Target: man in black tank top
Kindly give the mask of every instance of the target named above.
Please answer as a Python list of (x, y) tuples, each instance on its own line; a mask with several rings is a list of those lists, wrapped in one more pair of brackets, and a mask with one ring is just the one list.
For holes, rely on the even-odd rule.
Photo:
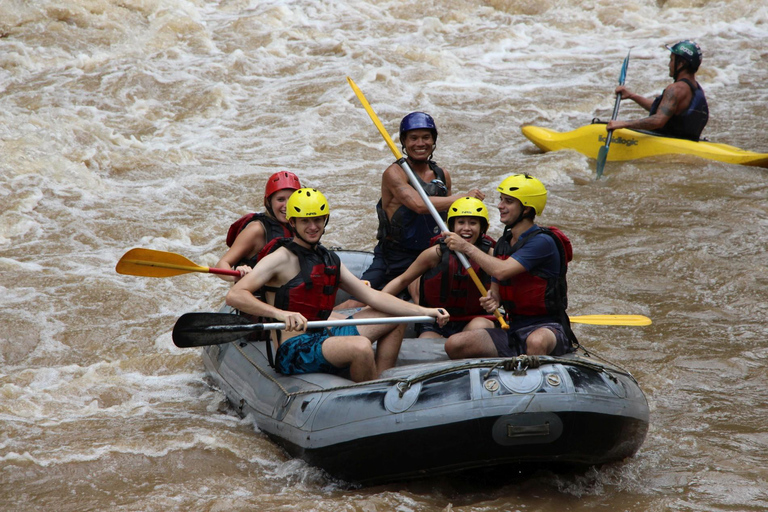
[(671, 52), (669, 63), (669, 76), (675, 80), (665, 89), (662, 94), (654, 99), (647, 98), (634, 93), (624, 86), (618, 86), (615, 91), (625, 99), (631, 99), (650, 113), (648, 117), (634, 121), (612, 120), (607, 125), (607, 129), (611, 130), (623, 128), (653, 131), (661, 135), (694, 140), (698, 140), (708, 120), (709, 112), (703, 90), (694, 78), (702, 60), (702, 53), (698, 44), (688, 39), (666, 47)]
[[(362, 276), (374, 289), (381, 290), (391, 281), (406, 271), (422, 251), (428, 247), (431, 239), (441, 233), (418, 191), (410, 183), (408, 176), (399, 163), (395, 162), (383, 172), (381, 186), (381, 198), (376, 207), (379, 224), (377, 232), (378, 242), (374, 250), (374, 261)], [(451, 174), (437, 165), (432, 159), (436, 144), (438, 132), (434, 119), (424, 112), (412, 112), (405, 116), (400, 123), (400, 140), (407, 163), (437, 211), (443, 216), (453, 202), (463, 197), (473, 197), (483, 201), (485, 195), (476, 188), (464, 193), (452, 194)], [(353, 298), (340, 305), (339, 308), (359, 307), (365, 304)]]

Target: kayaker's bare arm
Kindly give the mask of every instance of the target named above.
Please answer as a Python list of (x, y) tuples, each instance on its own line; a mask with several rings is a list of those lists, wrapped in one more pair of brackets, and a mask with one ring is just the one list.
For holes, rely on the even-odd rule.
[(486, 296), (482, 297), (481, 296), (479, 300), (481, 305), (485, 310), (487, 312), (491, 313), (495, 311), (501, 306), (500, 299), (498, 288), (499, 288), (498, 282), (493, 282), (490, 287)]
[(648, 117), (639, 120), (631, 121), (622, 121), (618, 120), (610, 121), (607, 125), (608, 130), (624, 128), (639, 130), (656, 130), (665, 126), (672, 116), (679, 113), (690, 104), (691, 95), (690, 89), (685, 82), (676, 82), (667, 87), (663, 94), (662, 100), (656, 113)]
[(650, 111), (653, 101), (653, 99), (644, 97), (632, 92), (624, 86), (622, 85), (616, 88), (615, 93), (620, 95), (621, 93), (622, 99), (629, 99), (633, 101), (639, 105), (647, 111)]

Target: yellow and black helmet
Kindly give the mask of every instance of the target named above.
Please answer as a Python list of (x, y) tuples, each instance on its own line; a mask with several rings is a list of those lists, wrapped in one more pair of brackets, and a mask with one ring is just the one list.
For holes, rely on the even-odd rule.
[(541, 215), (546, 204), (547, 198), (547, 191), (543, 184), (537, 179), (526, 173), (509, 176), (503, 180), (497, 189), (500, 193), (517, 198), (523, 205), (532, 207), (535, 211), (536, 215)]
[(481, 234), (487, 231), (489, 224), (489, 215), (487, 209), (482, 201), (473, 197), (463, 197), (453, 202), (449, 208), (447, 216), (447, 223), (450, 230), (453, 230), (455, 218), (460, 217), (476, 217), (480, 218), (482, 223)]
[(328, 216), (330, 212), (328, 203), (324, 195), (316, 189), (310, 188), (301, 188), (292, 193), (287, 202), (286, 209), (286, 218), (288, 219), (301, 217), (305, 218), (312, 217), (319, 217)]

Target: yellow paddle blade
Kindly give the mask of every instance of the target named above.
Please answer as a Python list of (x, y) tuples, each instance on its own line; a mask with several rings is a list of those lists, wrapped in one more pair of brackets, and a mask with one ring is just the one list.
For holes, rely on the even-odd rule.
[(350, 86), (375, 125), (394, 155), (398, 160), (402, 158), (402, 154), (396, 146), (380, 121), (374, 110), (372, 108), (362, 92), (351, 78), (347, 77)]
[(575, 316), (570, 316), (571, 322), (576, 323), (599, 325), (634, 326), (644, 326), (651, 325), (652, 322), (650, 318), (642, 315), (577, 315)]
[(116, 271), (120, 274), (160, 278), (174, 276), (192, 272), (201, 272), (208, 273), (211, 269), (196, 264), (183, 256), (174, 253), (141, 248), (137, 248), (129, 251), (120, 259), (116, 266)]

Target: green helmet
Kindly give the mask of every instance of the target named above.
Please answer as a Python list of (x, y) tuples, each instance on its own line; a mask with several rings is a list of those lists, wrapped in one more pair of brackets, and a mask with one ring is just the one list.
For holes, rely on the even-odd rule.
[(664, 45), (670, 52), (686, 61), (691, 71), (696, 72), (701, 64), (703, 55), (700, 46), (692, 40), (682, 40), (671, 46), (669, 45)]

